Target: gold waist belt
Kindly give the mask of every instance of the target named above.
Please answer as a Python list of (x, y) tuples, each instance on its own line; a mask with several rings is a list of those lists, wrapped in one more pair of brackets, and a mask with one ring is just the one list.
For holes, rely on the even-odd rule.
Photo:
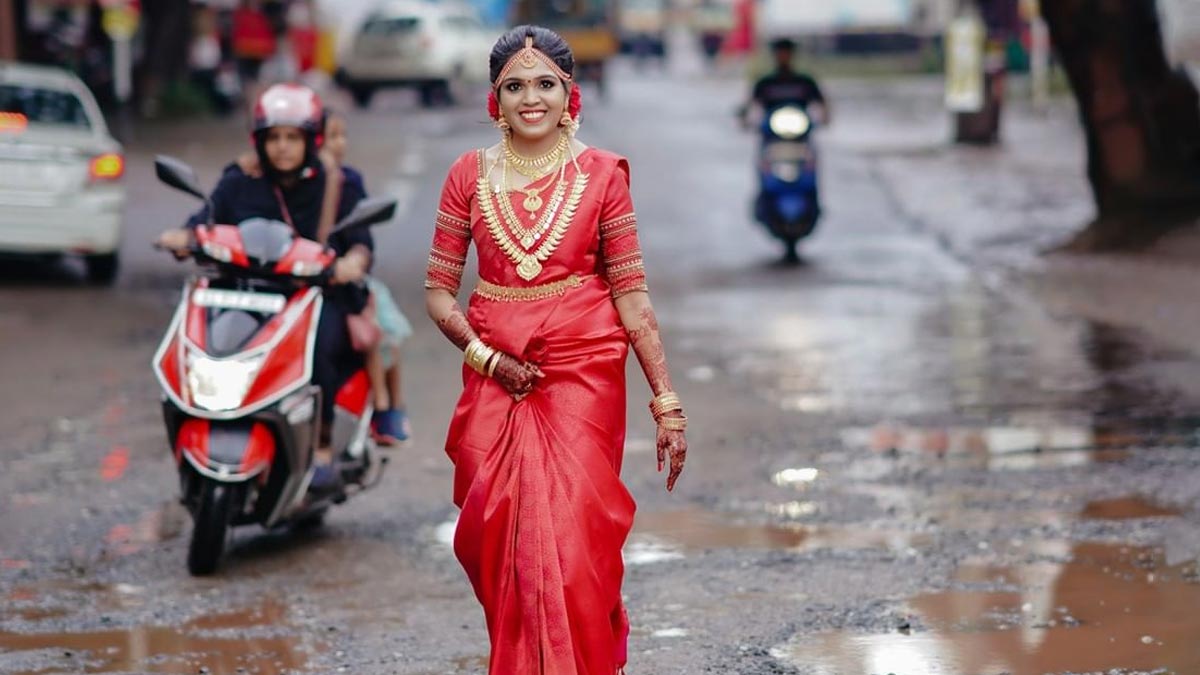
[(577, 288), (583, 284), (583, 279), (577, 275), (571, 275), (559, 281), (528, 287), (513, 287), (503, 286), (480, 280), (473, 292), (488, 300), (504, 302), (512, 302), (535, 301), (563, 295), (570, 289)]

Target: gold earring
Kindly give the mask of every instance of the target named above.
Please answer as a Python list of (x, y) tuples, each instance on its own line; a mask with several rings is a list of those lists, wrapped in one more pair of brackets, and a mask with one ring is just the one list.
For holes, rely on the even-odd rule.
[(502, 116), (495, 120), (494, 125), (499, 130), (503, 133), (507, 134), (511, 129), (511, 127), (506, 118)]
[(572, 117), (569, 112), (564, 112), (560, 120), (559, 126), (563, 128), (568, 134), (573, 136), (579, 130), (579, 122)]

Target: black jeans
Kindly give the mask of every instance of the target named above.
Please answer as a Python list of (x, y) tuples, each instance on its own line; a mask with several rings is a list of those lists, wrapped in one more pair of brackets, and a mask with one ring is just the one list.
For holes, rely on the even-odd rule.
[(347, 305), (336, 298), (326, 298), (319, 321), (315, 347), (312, 382), (320, 387), (322, 393), (321, 416), (323, 433), (328, 433), (334, 418), (335, 400), (338, 391), (351, 376), (365, 365), (363, 356), (352, 348), (346, 321), (348, 310)]

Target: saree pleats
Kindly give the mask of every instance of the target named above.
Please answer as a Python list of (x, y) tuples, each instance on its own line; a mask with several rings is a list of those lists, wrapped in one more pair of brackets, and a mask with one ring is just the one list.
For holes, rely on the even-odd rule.
[[(483, 605), (493, 646), (489, 671), (494, 675), (612, 675), (624, 664), (628, 626), (619, 593), (624, 569), (620, 553), (632, 524), (635, 504), (619, 478), (625, 423), (624, 370), (628, 346), (609, 297), (592, 283), (546, 303), (552, 305), (543, 325), (531, 333), (523, 353), (547, 374), (531, 395), (517, 403), (496, 383), (467, 371), (467, 392), (475, 399), (459, 409), (464, 424), (452, 426), (452, 455), (456, 462), (456, 493), (461, 509), (454, 549)], [(487, 339), (493, 344), (505, 344), (502, 326), (493, 326)], [(490, 303), (473, 303), (472, 315), (487, 313)], [(471, 442), (489, 434), (493, 442), (482, 447)], [(491, 426), (481, 416), (499, 420)]]

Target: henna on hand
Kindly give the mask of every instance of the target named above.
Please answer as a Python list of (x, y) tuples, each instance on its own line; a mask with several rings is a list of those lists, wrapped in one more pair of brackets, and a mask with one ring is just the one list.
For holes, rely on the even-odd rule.
[(545, 375), (537, 366), (529, 363), (524, 363), (505, 353), (501, 353), (493, 376), (505, 389), (509, 393), (519, 400), (531, 393), (538, 380)]
[(661, 473), (664, 464), (669, 456), (670, 466), (667, 479), (667, 491), (673, 491), (676, 482), (683, 470), (686, 459), (687, 449), (687, 441), (684, 431), (667, 430), (660, 427), (657, 434), (658, 469)]
[(468, 320), (458, 305), (454, 304), (446, 316), (437, 321), (438, 327), (454, 345), (461, 350), (465, 350), (469, 343), (478, 337)]

